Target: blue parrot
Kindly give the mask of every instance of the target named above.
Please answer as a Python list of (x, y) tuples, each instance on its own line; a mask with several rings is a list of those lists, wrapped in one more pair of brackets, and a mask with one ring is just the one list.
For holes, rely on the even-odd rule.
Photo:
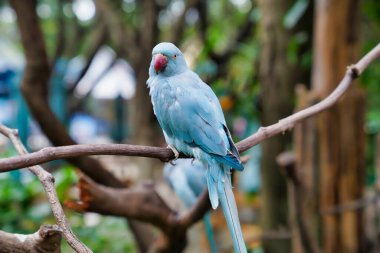
[[(204, 168), (202, 164), (198, 160), (193, 161), (189, 159), (179, 159), (173, 164), (167, 163), (164, 167), (164, 178), (170, 186), (183, 202), (188, 209), (195, 204), (198, 198), (202, 193), (207, 186)], [(210, 212), (208, 212), (203, 216), (203, 221), (205, 228), (206, 235), (210, 245), (211, 252), (216, 253), (217, 249), (213, 234), (211, 221)]]
[(178, 158), (180, 152), (191, 156), (200, 161), (206, 169), (206, 178), (211, 205), (216, 210), (220, 201), (232, 238), (235, 252), (247, 252), (243, 238), (239, 220), (237, 208), (231, 186), (231, 168), (241, 171), (243, 170), (239, 155), (226, 124), (222, 109), (218, 99), (210, 87), (201, 80), (198, 75), (190, 70), (187, 65), (183, 53), (172, 43), (164, 42), (155, 46), (152, 52), (152, 59), (149, 70), (149, 78), (147, 82), (149, 89), (154, 112), (163, 131), (166, 142)]

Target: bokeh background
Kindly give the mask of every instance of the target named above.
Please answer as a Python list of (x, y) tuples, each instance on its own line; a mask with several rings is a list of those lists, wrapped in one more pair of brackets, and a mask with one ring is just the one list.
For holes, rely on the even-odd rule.
[[(254, 133), (259, 127), (272, 124), (296, 111), (316, 103), (328, 95), (339, 83), (348, 65), (356, 61), (380, 41), (380, 2), (375, 0), (326, 0), (322, 1), (300, 0), (187, 0), (31, 0), (25, 5), (22, 0), (5, 1), (0, 0), (0, 123), (19, 130), (20, 138), (31, 152), (47, 147), (83, 143), (124, 143), (157, 146), (166, 146), (160, 129), (153, 114), (146, 84), (152, 48), (160, 41), (172, 41), (183, 51), (189, 65), (215, 92), (220, 100), (231, 132), (236, 142)], [(380, 252), (380, 231), (378, 197), (380, 188), (380, 63), (371, 65), (334, 108), (297, 126), (293, 131), (270, 139), (242, 154), (248, 157), (244, 172), (234, 174), (235, 191), (246, 242), (251, 252), (283, 253), (288, 252)], [(43, 165), (54, 174), (60, 201), (77, 198), (78, 171), (95, 171), (105, 168), (129, 185), (152, 181), (161, 192), (173, 195), (162, 180), (162, 162), (153, 159), (105, 156), (52, 162)], [(26, 170), (0, 174), (0, 229), (8, 232), (33, 233), (43, 224), (55, 222), (39, 181)], [(66, 208), (70, 223), (78, 237), (95, 252), (138, 252), (138, 248), (128, 226), (123, 218), (101, 216), (93, 213), (79, 214)], [(222, 213), (214, 211), (212, 219), (220, 252), (230, 252), (232, 247)], [(201, 225), (197, 225), (190, 232), (187, 252), (209, 252)], [(18, 155), (5, 137), (0, 136), (0, 157), (5, 158)], [(63, 242), (63, 253), (72, 251)], [(38, 27), (31, 22), (37, 13)]]

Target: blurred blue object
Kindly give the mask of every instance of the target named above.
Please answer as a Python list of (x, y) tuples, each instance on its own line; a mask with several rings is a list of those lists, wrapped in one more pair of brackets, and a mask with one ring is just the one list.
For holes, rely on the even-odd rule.
[[(20, 125), (19, 120), (20, 114), (26, 120), (27, 116), (22, 111), (24, 104), (20, 101), (21, 97), (17, 88), (17, 84), (19, 81), (19, 74), (16, 70), (11, 67), (3, 67), (0, 71), (0, 107), (2, 111), (0, 114), (0, 123), (4, 124), (9, 127), (18, 129), (20, 138), (23, 143), (26, 143), (27, 125), (24, 120)], [(19, 182), (21, 178), (21, 171), (18, 170), (10, 172), (10, 178), (15, 181)]]
[(8, 68), (4, 68), (6, 69), (0, 70), (0, 108), (2, 109), (2, 113), (0, 115), (0, 122), (9, 126), (13, 125), (13, 120), (15, 112), (15, 105), (13, 100), (12, 99), (12, 91), (13, 79), (16, 74), (15, 71), (12, 70)]
[(255, 193), (259, 191), (261, 187), (260, 167), (261, 153), (261, 147), (257, 145), (249, 150), (250, 159), (248, 161), (245, 165), (245, 170), (241, 173), (239, 175), (240, 179), (239, 182), (239, 186), (244, 192)]
[[(256, 145), (250, 149), (248, 155), (251, 157), (245, 165), (245, 169), (239, 175), (239, 187), (242, 191), (250, 193), (256, 193), (260, 190), (261, 186), (260, 168), (261, 158), (261, 145)], [(256, 122), (249, 122), (245, 133), (251, 133), (256, 132), (260, 125)]]
[(49, 99), (50, 105), (57, 118), (63, 122), (64, 122), (66, 118), (66, 114), (67, 106), (66, 107), (67, 99), (67, 89), (65, 83), (65, 74), (67, 70), (68, 66), (68, 60), (63, 58), (59, 58), (56, 62), (50, 82), (50, 94)]
[(0, 123), (10, 126), (13, 121), (13, 117), (15, 113), (14, 102), (10, 100), (6, 99), (0, 98), (0, 106), (1, 110), (0, 117)]
[[(205, 171), (204, 167), (200, 162), (196, 160), (186, 159), (177, 159), (174, 165), (169, 163), (165, 165), (164, 170), (164, 178), (165, 180), (183, 202), (188, 209), (195, 204), (198, 198), (207, 186)], [(213, 234), (211, 221), (210, 216), (210, 212), (207, 212), (203, 218), (206, 233), (210, 246), (212, 253), (216, 253), (217, 249)]]
[(0, 122), (7, 125), (9, 127), (15, 128), (19, 130), (19, 135), (23, 143), (26, 143), (26, 140), (28, 132), (28, 113), (26, 105), (22, 96), (20, 92), (19, 88), (21, 77), (21, 72), (11, 67), (3, 67), (0, 71), (0, 107), (2, 108), (2, 112), (0, 115)]
[(89, 143), (106, 142), (110, 142), (110, 139), (104, 140), (108, 134), (106, 134), (110, 131), (110, 127), (108, 123), (102, 120), (96, 118), (84, 113), (80, 112), (75, 114), (71, 117), (70, 122), (69, 131), (70, 135), (76, 142), (81, 143)]
[(4, 69), (5, 70), (0, 71), (0, 98), (2, 98), (9, 99), (11, 96), (12, 86), (11, 88), (12, 82), (12, 80), (16, 74), (15, 71), (8, 68)]

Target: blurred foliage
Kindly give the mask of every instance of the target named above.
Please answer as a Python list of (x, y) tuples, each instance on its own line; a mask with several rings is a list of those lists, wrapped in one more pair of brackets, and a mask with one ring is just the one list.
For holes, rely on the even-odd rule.
[[(114, 252), (123, 252), (127, 253), (132, 252), (136, 252), (133, 238), (131, 233), (126, 225), (126, 221), (124, 218), (108, 217), (103, 217), (97, 214), (93, 214), (98, 218), (95, 218), (97, 223), (96, 225), (90, 225), (85, 222), (86, 219), (82, 217), (76, 217), (69, 215), (69, 217), (72, 225), (74, 233), (79, 237), (84, 244), (85, 244), (95, 252), (103, 253)], [(62, 248), (63, 252), (70, 252), (73, 250), (65, 243)]]
[[(380, 95), (380, 84), (379, 86), (380, 78), (380, 64), (372, 64), (370, 68), (365, 71), (361, 79), (361, 83), (366, 90), (367, 99), (368, 103), (367, 120), (367, 130), (371, 133), (378, 133), (380, 130)], [(362, 35), (363, 53), (367, 52), (375, 46), (379, 42), (380, 28), (380, 5), (378, 1), (374, 0), (363, 1), (363, 11), (365, 14), (362, 18), (363, 23), (362, 30)]]
[[(368, 138), (366, 158), (367, 178), (367, 185), (374, 185), (376, 178), (375, 158), (376, 146), (376, 137), (380, 132), (380, 86), (380, 65), (377, 60), (377, 63), (373, 64), (365, 71), (360, 79), (360, 84), (364, 87), (367, 100), (366, 125), (366, 130)], [(362, 54), (366, 53), (374, 47), (379, 42), (380, 28), (380, 5), (378, 1), (374, 0), (363, 1), (362, 6), (363, 14), (361, 18), (361, 32)]]
[[(39, 228), (41, 224), (54, 224), (55, 220), (51, 213), (50, 205), (41, 185), (37, 178), (26, 170), (15, 172), (22, 174), (15, 177), (14, 172), (0, 174), (0, 227), (3, 231), (18, 233), (33, 233)], [(126, 225), (125, 218), (103, 217), (96, 214), (79, 214), (69, 210), (65, 210), (68, 219), (76, 235), (80, 237), (83, 242), (95, 252), (134, 252), (134, 246), (133, 239)], [(70, 198), (70, 190), (78, 179), (78, 177), (73, 167), (67, 166), (63, 166), (54, 171), (55, 183), (61, 204), (66, 199)], [(65, 242), (63, 242), (63, 252), (73, 252)]]

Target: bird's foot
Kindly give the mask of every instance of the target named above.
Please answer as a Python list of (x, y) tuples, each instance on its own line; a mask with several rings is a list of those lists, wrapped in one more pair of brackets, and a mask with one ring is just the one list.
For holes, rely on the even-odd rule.
[(171, 149), (173, 152), (175, 156), (175, 160), (174, 158), (171, 162), (177, 160), (179, 157), (179, 153), (173, 146), (169, 145), (167, 147)]

